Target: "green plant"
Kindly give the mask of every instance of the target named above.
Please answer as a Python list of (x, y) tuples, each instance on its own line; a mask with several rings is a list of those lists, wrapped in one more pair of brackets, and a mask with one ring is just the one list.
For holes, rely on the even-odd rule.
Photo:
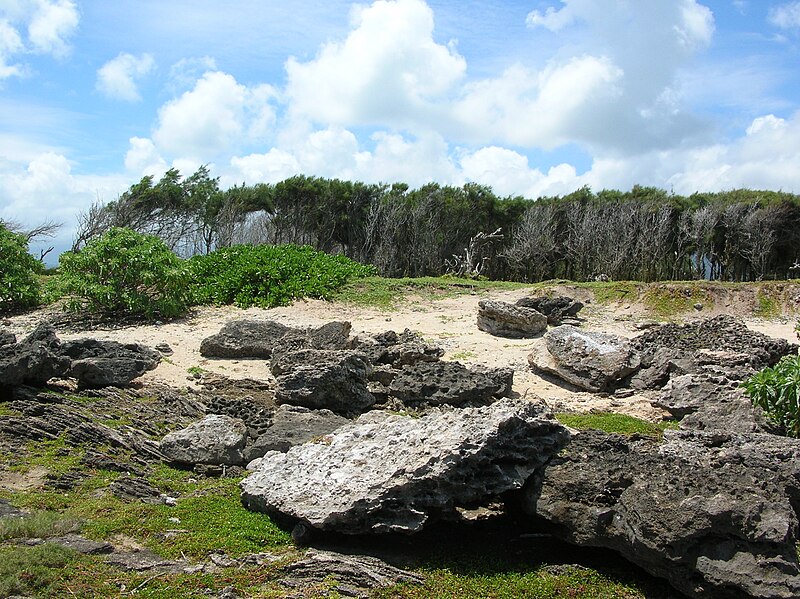
[(66, 519), (61, 515), (55, 512), (45, 511), (37, 511), (21, 517), (9, 518), (0, 518), (0, 540), (25, 537), (34, 538), (41, 538), (62, 535), (69, 532), (76, 532), (79, 528), (79, 522), (73, 519)]
[(754, 405), (760, 407), (768, 418), (780, 426), (784, 427), (788, 435), (800, 439), (800, 356), (785, 356), (773, 367), (764, 369), (745, 380), (742, 386)]
[(331, 256), (307, 246), (286, 245), (280, 246), (261, 246), (240, 245), (220, 249), (208, 255), (193, 257), (189, 262), (192, 274), (192, 295), (197, 304), (234, 304), (243, 308), (254, 306), (265, 308), (288, 304), (295, 299), (306, 297), (329, 299), (332, 293), (350, 279), (374, 275), (374, 267), (357, 263), (343, 256)]
[(151, 318), (156, 316), (173, 317), (185, 312), (189, 304), (188, 285), (189, 281), (188, 272), (184, 262), (179, 258), (157, 237), (141, 234), (126, 228), (112, 228), (102, 236), (86, 245), (81, 251), (61, 254), (59, 283), (63, 292), (77, 297), (78, 301), (70, 304), (75, 310), (85, 305), (94, 310), (123, 313)]
[(0, 312), (35, 306), (40, 302), (40, 285), (38, 276), (42, 271), (42, 264), (28, 253), (28, 243), (25, 236), (10, 231), (0, 221)]
[(653, 436), (662, 436), (664, 429), (673, 428), (678, 424), (673, 421), (664, 421), (660, 423), (653, 423), (623, 414), (607, 412), (599, 413), (560, 413), (555, 416), (561, 423), (572, 428), (584, 430), (589, 429), (599, 430), (610, 433), (630, 434), (639, 434)]
[(758, 290), (756, 297), (757, 304), (754, 311), (755, 315), (765, 318), (774, 318), (780, 315), (780, 303), (776, 298), (766, 293), (764, 287)]
[(0, 547), (0, 597), (8, 597), (14, 595), (29, 595), (35, 593), (41, 596), (51, 596), (48, 591), (57, 580), (62, 568), (76, 558), (76, 554), (71, 550), (52, 544), (45, 544), (33, 547)]

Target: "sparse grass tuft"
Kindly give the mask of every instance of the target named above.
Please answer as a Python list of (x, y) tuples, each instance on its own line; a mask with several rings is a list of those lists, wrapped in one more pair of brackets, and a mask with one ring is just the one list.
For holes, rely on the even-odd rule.
[(664, 421), (660, 423), (653, 423), (630, 416), (616, 413), (605, 412), (603, 413), (560, 413), (555, 416), (561, 423), (572, 428), (580, 430), (592, 429), (612, 433), (616, 433), (628, 435), (637, 434), (660, 437), (666, 429), (677, 428), (677, 421)]
[(0, 540), (6, 540), (16, 538), (44, 538), (62, 535), (71, 532), (76, 532), (80, 526), (79, 521), (72, 519), (66, 519), (59, 513), (47, 511), (29, 513), (22, 517), (8, 517), (0, 518)]
[(775, 318), (779, 316), (781, 312), (780, 302), (773, 295), (769, 293), (768, 288), (761, 286), (756, 295), (756, 305), (754, 309), (754, 315), (762, 318), (769, 319)]

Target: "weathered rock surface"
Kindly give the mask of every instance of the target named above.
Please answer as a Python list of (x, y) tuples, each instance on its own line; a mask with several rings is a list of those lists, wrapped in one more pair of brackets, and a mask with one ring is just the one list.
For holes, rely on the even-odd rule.
[(70, 359), (62, 355), (60, 343), (51, 325), (41, 325), (19, 343), (13, 344), (0, 345), (0, 387), (11, 387), (24, 384), (43, 385), (51, 378), (64, 376), (70, 367)]
[(68, 357), (71, 361), (67, 375), (78, 380), (79, 384), (86, 387), (123, 386), (148, 371), (156, 368), (161, 361), (161, 353), (144, 345), (133, 343), (123, 344), (112, 341), (104, 341), (92, 339), (81, 339), (63, 343), (61, 347), (64, 356)]
[(445, 353), (442, 348), (425, 342), (420, 336), (406, 328), (402, 333), (398, 334), (392, 330), (358, 341), (355, 345), (355, 349), (369, 360), (373, 365), (384, 365), (396, 368), (420, 362), (434, 362), (439, 360)]
[(299, 406), (281, 405), (275, 412), (272, 425), (247, 448), (245, 455), (245, 462), (264, 456), (269, 451), (286, 452), (292, 447), (331, 433), (351, 421), (328, 410), (312, 410)]
[(529, 362), (533, 368), (553, 374), (572, 384), (589, 391), (596, 392), (608, 390), (638, 369), (640, 364), (639, 354), (633, 349), (628, 341), (614, 335), (583, 331), (571, 325), (563, 325), (552, 329), (545, 334), (546, 351), (533, 352), (529, 357)]
[(295, 348), (306, 347), (320, 349), (343, 349), (347, 345), (350, 329), (350, 322), (331, 322), (317, 328), (307, 329), (296, 329), (273, 321), (235, 320), (225, 324), (219, 333), (206, 338), (201, 342), (200, 353), (206, 357), (233, 358), (271, 358), (275, 348), (281, 345), (289, 345)]
[(285, 353), (272, 360), (271, 371), (276, 378), (275, 400), (277, 404), (288, 404), (301, 406), (313, 409), (327, 409), (339, 414), (349, 415), (359, 413), (375, 403), (375, 397), (366, 389), (371, 368), (362, 356), (351, 350), (328, 350), (304, 349)]
[(515, 338), (535, 337), (547, 329), (547, 317), (535, 309), (491, 300), (481, 300), (478, 305), (478, 312), (477, 323), (478, 329), (495, 336)]
[(565, 296), (556, 296), (552, 297), (544, 296), (536, 296), (522, 298), (516, 302), (516, 306), (535, 309), (546, 316), (548, 324), (554, 326), (560, 325), (565, 318), (575, 318), (580, 310), (584, 307), (584, 304), (572, 298)]
[(247, 427), (243, 421), (226, 416), (212, 414), (185, 428), (167, 435), (160, 441), (160, 450), (169, 461), (186, 464), (242, 465), (244, 461), (243, 452), (247, 438)]
[(17, 342), (16, 336), (10, 331), (6, 329), (0, 329), (0, 346), (11, 345)]
[(301, 520), (314, 528), (351, 534), (419, 531), (427, 522), (453, 513), (456, 507), (481, 504), (509, 490), (520, 488), (526, 479), (566, 443), (569, 437), (568, 431), (552, 418), (544, 405), (525, 400), (505, 399), (486, 407), (433, 412), (418, 419), (374, 411), (343, 427), (321, 442), (294, 447), (286, 453), (267, 453), (256, 471), (241, 482), (243, 504), (249, 509), (282, 515)]
[(383, 588), (397, 584), (423, 584), (424, 580), (422, 576), (390, 565), (375, 557), (360, 555), (350, 555), (314, 549), (309, 549), (303, 559), (287, 566), (286, 571), (289, 575), (280, 581), (287, 587), (296, 587), (316, 583), (335, 581), (333, 590), (345, 597), (368, 597), (370, 589)]
[(574, 544), (614, 549), (652, 574), (668, 579), (674, 587), (686, 594), (719, 597), (800, 597), (800, 573), (795, 545), (798, 539), (797, 509), (800, 504), (800, 441), (764, 434), (727, 434), (719, 432), (666, 431), (663, 442), (595, 432), (581, 432), (526, 488), (529, 511), (550, 522), (556, 535)]
[(457, 362), (440, 361), (436, 362), (422, 362), (412, 365), (404, 366), (394, 377), (389, 386), (389, 393), (408, 405), (439, 405), (446, 404), (458, 406), (469, 403), (475, 404), (488, 403), (510, 392), (513, 381), (513, 370), (507, 369), (469, 368)]

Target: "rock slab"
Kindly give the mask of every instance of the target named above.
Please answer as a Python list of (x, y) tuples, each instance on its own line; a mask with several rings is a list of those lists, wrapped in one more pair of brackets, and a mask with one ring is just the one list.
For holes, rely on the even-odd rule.
[(519, 489), (532, 473), (550, 459), (569, 440), (569, 432), (550, 415), (544, 405), (526, 400), (505, 399), (486, 407), (432, 412), (420, 419), (372, 411), (319, 442), (295, 447), (284, 453), (267, 453), (255, 471), (241, 482), (243, 504), (249, 509), (297, 519), (316, 529), (351, 534), (400, 532), (411, 533), (421, 530), (429, 521), (454, 513), (456, 507), (478, 505), (513, 489)]
[(244, 463), (243, 451), (247, 438), (247, 427), (242, 420), (223, 415), (211, 414), (185, 428), (167, 435), (160, 441), (160, 450), (168, 460), (179, 463), (192, 465), (197, 464), (240, 465)]
[(494, 336), (513, 338), (535, 337), (547, 329), (547, 317), (533, 308), (525, 307), (492, 300), (481, 300), (478, 305), (477, 328)]

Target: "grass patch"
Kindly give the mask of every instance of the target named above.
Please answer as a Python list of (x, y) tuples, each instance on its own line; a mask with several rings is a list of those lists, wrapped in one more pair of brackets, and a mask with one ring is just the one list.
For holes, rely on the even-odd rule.
[(10, 469), (20, 472), (26, 472), (35, 466), (46, 468), (51, 474), (60, 475), (79, 467), (84, 453), (83, 449), (69, 446), (63, 438), (52, 440), (35, 441), (28, 443), (25, 460), (15, 465)]
[(33, 547), (0, 547), (0, 597), (7, 597), (13, 595), (25, 595), (36, 594), (40, 596), (60, 596), (54, 593), (54, 587), (61, 574), (62, 569), (77, 557), (73, 551), (51, 544), (44, 544)]
[(754, 309), (754, 315), (765, 319), (777, 318), (781, 313), (781, 308), (780, 301), (768, 292), (768, 288), (762, 286), (758, 290), (756, 297), (756, 305)]
[(660, 437), (664, 430), (677, 428), (677, 421), (664, 421), (660, 423), (653, 423), (627, 415), (609, 412), (602, 413), (560, 413), (555, 416), (563, 425), (580, 430), (599, 430), (609, 433), (616, 433), (628, 435), (637, 434)]
[(477, 354), (471, 351), (461, 351), (453, 354), (451, 357), (454, 360), (465, 360), (470, 359), (476, 357)]
[(80, 528), (78, 520), (66, 519), (60, 514), (55, 512), (43, 511), (29, 514), (22, 517), (8, 517), (0, 518), (0, 540), (6, 540), (16, 538), (44, 538), (54, 536), (60, 536), (70, 532), (75, 532)]
[(702, 304), (703, 308), (714, 304), (712, 297), (702, 285), (694, 283), (687, 284), (656, 284), (648, 286), (643, 295), (643, 304), (653, 315), (664, 318), (670, 318), (693, 310), (695, 304)]

